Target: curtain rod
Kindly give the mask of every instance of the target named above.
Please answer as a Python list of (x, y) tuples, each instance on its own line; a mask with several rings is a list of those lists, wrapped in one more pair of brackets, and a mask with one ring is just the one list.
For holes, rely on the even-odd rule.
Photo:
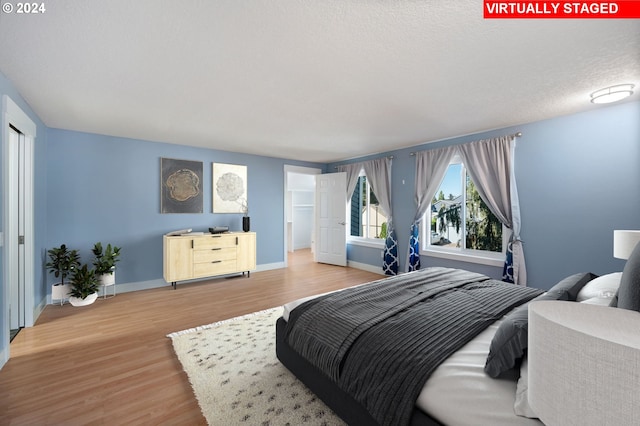
[[(385, 158), (392, 159), (395, 157), (392, 155), (388, 156)], [(335, 166), (334, 169), (338, 169), (339, 166)]]
[[(522, 132), (518, 132), (509, 136), (513, 136), (516, 137), (520, 137), (522, 136)], [(416, 154), (416, 152), (410, 152), (409, 156), (415, 156)]]

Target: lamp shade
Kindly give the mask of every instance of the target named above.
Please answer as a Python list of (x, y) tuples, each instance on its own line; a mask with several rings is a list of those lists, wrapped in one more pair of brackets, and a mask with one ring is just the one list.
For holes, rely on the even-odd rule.
[(599, 426), (603, 425), (630, 426), (640, 424), (640, 405), (638, 401), (640, 393), (640, 312), (574, 302), (540, 301), (531, 303), (529, 307), (528, 356), (528, 402), (535, 413), (546, 426), (588, 425)]
[(614, 246), (613, 257), (621, 259), (628, 259), (631, 254), (633, 250), (640, 241), (640, 230), (614, 230)]

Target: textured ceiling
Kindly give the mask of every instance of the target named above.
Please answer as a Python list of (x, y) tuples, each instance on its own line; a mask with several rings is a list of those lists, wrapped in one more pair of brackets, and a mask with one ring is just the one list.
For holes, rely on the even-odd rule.
[(16, 87), (45, 124), (50, 127), (310, 161), (330, 162), (602, 107), (589, 103), (589, 93), (612, 84), (633, 83), (637, 88), (632, 100), (640, 100), (640, 20), (483, 20), (481, 0), (432, 1), (348, 0), (254, 0), (180, 1), (152, 0), (60, 0), (45, 2), (46, 13), (37, 15), (0, 14), (0, 70)]

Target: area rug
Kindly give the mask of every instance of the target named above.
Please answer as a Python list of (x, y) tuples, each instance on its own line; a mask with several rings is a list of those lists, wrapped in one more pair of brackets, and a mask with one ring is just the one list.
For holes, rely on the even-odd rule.
[(330, 409), (277, 360), (275, 350), (275, 322), (282, 312), (281, 307), (267, 310), (196, 328), (169, 334), (175, 351), (188, 377), (203, 414), (209, 425), (258, 425), (262, 426), (295, 425), (341, 426), (345, 424)]

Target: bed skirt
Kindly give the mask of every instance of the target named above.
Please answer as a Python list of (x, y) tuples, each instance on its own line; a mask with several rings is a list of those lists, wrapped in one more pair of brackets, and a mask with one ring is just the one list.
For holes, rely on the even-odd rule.
[[(348, 394), (340, 389), (337, 385), (318, 369), (292, 349), (284, 340), (286, 322), (283, 318), (279, 318), (276, 324), (276, 354), (281, 363), (287, 368), (341, 418), (350, 425), (373, 425), (377, 423), (365, 408)], [(411, 426), (441, 426), (441, 424), (416, 407), (413, 412), (410, 423)]]

